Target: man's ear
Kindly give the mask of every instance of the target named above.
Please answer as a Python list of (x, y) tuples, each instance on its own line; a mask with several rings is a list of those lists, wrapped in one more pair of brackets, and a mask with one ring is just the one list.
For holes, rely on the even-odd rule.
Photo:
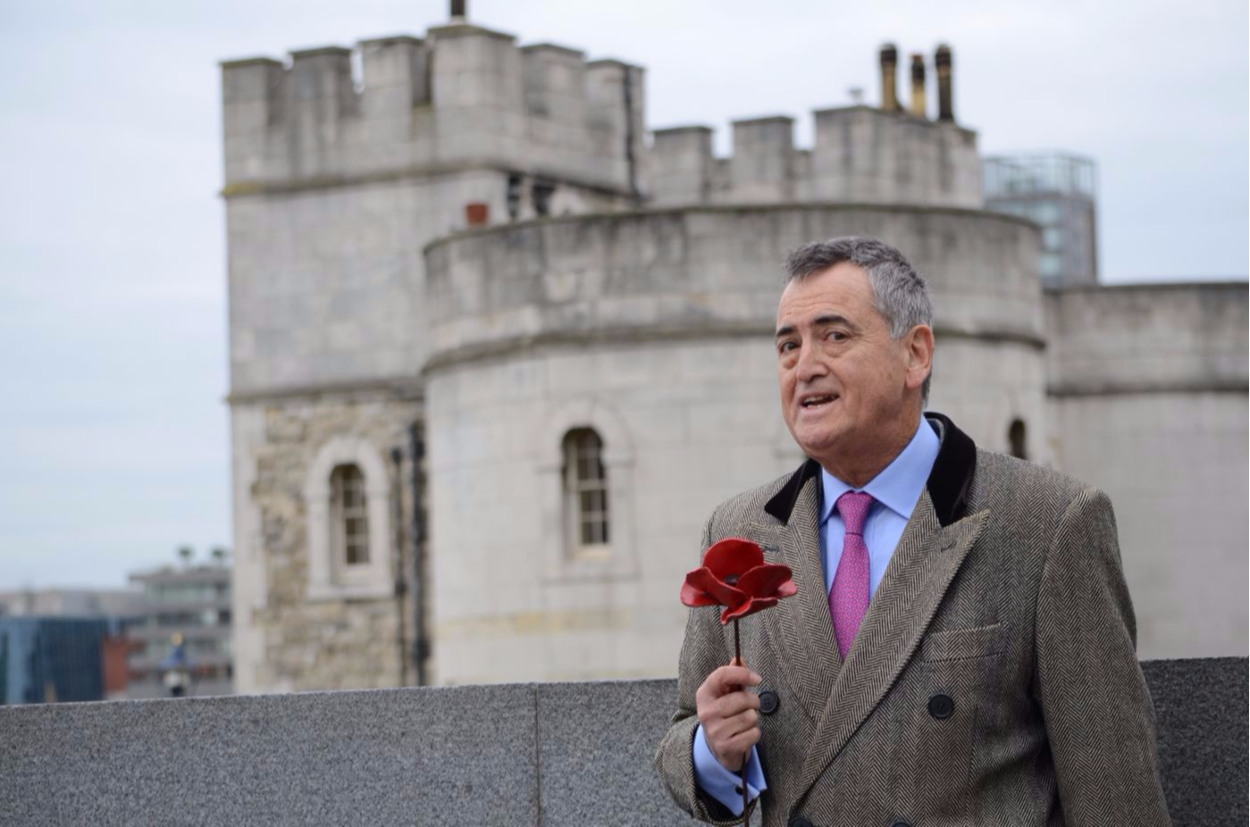
[(934, 336), (931, 328), (927, 325), (915, 325), (905, 336), (904, 341), (907, 373), (906, 374), (906, 387), (910, 389), (919, 389), (931, 372), (934, 349)]

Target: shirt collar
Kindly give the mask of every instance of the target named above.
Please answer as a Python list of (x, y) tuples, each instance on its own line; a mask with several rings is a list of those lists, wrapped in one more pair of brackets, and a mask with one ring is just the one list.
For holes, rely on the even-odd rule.
[(925, 486), (940, 449), (940, 442), (935, 432), (922, 416), (914, 435), (902, 452), (874, 478), (859, 490), (838, 479), (822, 468), (821, 472), (823, 499), (821, 524), (828, 520), (839, 497), (848, 491), (858, 490), (869, 494), (879, 503), (893, 511), (904, 519), (908, 519)]

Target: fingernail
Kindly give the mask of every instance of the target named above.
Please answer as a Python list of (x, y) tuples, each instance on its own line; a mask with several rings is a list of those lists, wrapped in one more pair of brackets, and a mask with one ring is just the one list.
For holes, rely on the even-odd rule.
[(753, 683), (758, 683), (762, 681), (761, 675), (760, 677), (756, 672), (751, 672), (751, 679)]

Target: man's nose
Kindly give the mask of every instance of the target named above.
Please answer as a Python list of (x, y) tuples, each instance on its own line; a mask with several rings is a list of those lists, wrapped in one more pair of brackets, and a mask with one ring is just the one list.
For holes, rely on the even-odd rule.
[(827, 369), (823, 362), (817, 349), (808, 345), (804, 344), (800, 349), (798, 362), (796, 366), (796, 373), (799, 381), (807, 382), (827, 374)]

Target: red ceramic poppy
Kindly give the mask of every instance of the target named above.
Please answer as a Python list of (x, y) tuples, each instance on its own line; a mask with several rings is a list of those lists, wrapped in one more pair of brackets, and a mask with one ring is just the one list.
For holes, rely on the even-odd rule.
[(763, 552), (758, 544), (741, 538), (731, 537), (719, 541), (711, 546), (704, 555), (703, 566), (688, 573), (681, 591), (681, 602), (689, 607), (719, 605), (724, 607), (721, 614), (722, 625), (775, 605), (780, 599), (794, 595), (797, 591), (790, 568), (784, 565), (765, 563)]

